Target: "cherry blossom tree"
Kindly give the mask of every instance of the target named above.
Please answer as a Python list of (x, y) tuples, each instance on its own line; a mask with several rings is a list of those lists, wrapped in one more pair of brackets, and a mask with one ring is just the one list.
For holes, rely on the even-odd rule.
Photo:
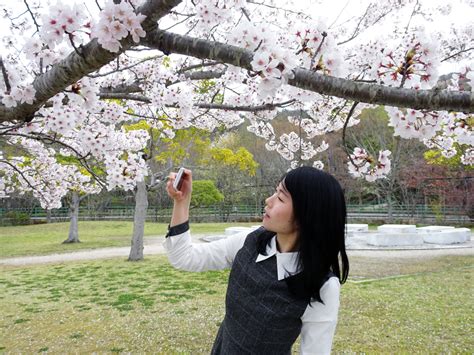
[[(26, 0), (4, 6), (3, 21), (11, 32), (4, 36), (0, 62), (0, 134), (5, 145), (19, 147), (30, 155), (3, 153), (0, 157), (0, 196), (6, 196), (13, 190), (32, 191), (45, 207), (57, 207), (69, 188), (60, 182), (82, 173), (84, 183), (101, 182), (108, 188), (138, 189), (148, 171), (143, 154), (150, 137), (146, 130), (126, 130), (123, 125), (144, 122), (171, 138), (174, 130), (195, 127), (212, 130), (218, 127), (231, 128), (246, 122), (249, 130), (266, 141), (267, 149), (276, 151), (289, 161), (289, 168), (309, 163), (324, 169), (317, 157), (328, 145), (313, 146), (309, 139), (339, 130), (344, 138), (347, 130), (358, 123), (358, 112), (369, 105), (384, 105), (397, 136), (422, 140), (429, 148), (438, 147), (446, 157), (456, 154), (456, 146), (463, 146), (463, 163), (472, 165), (474, 159), (472, 119), (474, 100), (471, 89), (474, 78), (472, 21), (459, 22), (459, 13), (472, 19), (473, 1), (459, 0), (446, 5), (425, 1), (404, 0), (362, 1), (357, 13), (345, 14), (343, 10), (331, 21), (310, 14), (324, 14), (324, 1), (298, 2), (278, 1), (141, 0), (56, 2)], [(353, 176), (371, 181), (388, 178), (391, 167), (391, 151), (370, 152), (363, 146), (348, 152), (348, 168)], [(283, 112), (295, 127), (295, 131), (276, 136), (271, 119)], [(58, 156), (73, 156), (80, 165), (66, 166), (58, 163)], [(435, 20), (450, 24), (449, 30), (432, 26)], [(103, 167), (98, 175), (94, 166)]]

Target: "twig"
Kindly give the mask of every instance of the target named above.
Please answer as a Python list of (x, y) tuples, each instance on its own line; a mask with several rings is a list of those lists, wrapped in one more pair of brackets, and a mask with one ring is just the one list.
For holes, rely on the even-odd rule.
[(40, 27), (36, 21), (36, 19), (31, 10), (27, 1), (25, 0), (24, 1), (25, 6), (26, 4), (27, 10), (30, 14), (37, 29), (37, 33), (38, 32), (40, 31)]
[(474, 47), (472, 47), (462, 50), (460, 50), (460, 51), (441, 60), (441, 62), (442, 62), (446, 61), (463, 53), (466, 52), (473, 50), (474, 50)]
[(154, 60), (163, 57), (163, 55), (155, 55), (155, 56), (143, 59), (135, 63), (129, 65), (125, 67), (115, 69), (103, 74), (93, 74), (88, 76), (91, 78), (99, 78), (103, 76), (105, 76), (116, 73), (133, 68), (140, 64), (141, 64), (150, 60)]
[(274, 9), (279, 10), (290, 13), (302, 16), (305, 18), (309, 18), (309, 16), (305, 13), (297, 11), (287, 9), (270, 5), (269, 4), (261, 3), (251, 0), (247, 0), (247, 2), (255, 5), (259, 5)]
[(195, 16), (195, 14), (189, 14), (191, 15), (186, 15), (187, 17), (180, 21), (175, 23), (169, 27), (163, 30), (167, 31), (185, 22), (190, 18)]
[(349, 39), (346, 40), (341, 42), (337, 43), (337, 45), (341, 45), (346, 43), (358, 36), (359, 30), (360, 27), (362, 22), (367, 15), (372, 5), (373, 4), (369, 4), (369, 6), (367, 7), (365, 12), (361, 17), (355, 29)]
[(204, 63), (192, 65), (185, 67), (182, 68), (177, 71), (177, 74), (181, 74), (185, 72), (186, 71), (200, 68), (205, 67), (212, 66), (216, 65), (223, 64), (222, 62), (207, 62), (209, 63)]
[(11, 88), (9, 80), (7, 71), (2, 58), (0, 55), (0, 64), (6, 88), (8, 93), (11, 91)]
[(350, 1), (351, 0), (347, 0), (346, 3), (342, 9), (336, 17), (334, 21), (328, 26), (328, 29), (330, 29), (337, 21), (348, 5)]
[(405, 34), (408, 33), (409, 26), (413, 17), (416, 12), (417, 7), (419, 3), (419, 0), (417, 0), (413, 8), (413, 10), (410, 16), (409, 20), (405, 29)]
[(131, 116), (141, 118), (148, 119), (152, 119), (162, 121), (171, 122), (171, 120), (164, 118), (158, 118), (155, 116), (154, 115), (152, 116), (139, 115), (139, 114), (132, 113), (125, 111), (123, 111), (123, 113)]
[(251, 22), (250, 16), (249, 15), (246, 9), (242, 7), (241, 9), (243, 14), (244, 14), (248, 21)]
[(325, 40), (327, 36), (327, 33), (323, 31), (321, 35), (323, 37), (320, 43), (311, 60), (310, 67), (310, 69), (312, 69), (314, 65), (315, 59), (317, 55), (320, 51)]
[(359, 103), (358, 101), (354, 102), (348, 114), (345, 122), (343, 127), (342, 138), (342, 146), (344, 150), (349, 158), (350, 162), (355, 166), (358, 167), (358, 166), (353, 160), (349, 151), (348, 150), (346, 143), (346, 131), (349, 121), (353, 114), (356, 107)]

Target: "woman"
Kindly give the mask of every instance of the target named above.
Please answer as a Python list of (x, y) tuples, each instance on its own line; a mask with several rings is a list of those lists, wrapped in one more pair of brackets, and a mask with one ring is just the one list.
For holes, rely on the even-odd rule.
[(226, 313), (215, 340), (212, 354), (288, 354), (297, 337), (301, 334), (300, 353), (305, 354), (318, 353), (330, 353), (337, 320), (340, 286), (348, 277), (349, 265), (344, 243), (346, 214), (344, 195), (338, 182), (331, 175), (311, 167), (301, 167), (287, 173), (282, 179), (273, 195), (267, 198), (262, 227), (248, 234), (242, 234), (209, 243), (193, 244), (189, 232), (188, 218), (192, 187), (192, 174), (190, 170), (185, 171), (184, 181), (179, 192), (173, 188), (175, 174), (171, 174), (167, 186), (167, 192), (174, 202), (170, 228), (164, 244), (171, 264), (177, 268), (190, 271), (199, 271), (220, 269), (231, 267), (226, 298)]

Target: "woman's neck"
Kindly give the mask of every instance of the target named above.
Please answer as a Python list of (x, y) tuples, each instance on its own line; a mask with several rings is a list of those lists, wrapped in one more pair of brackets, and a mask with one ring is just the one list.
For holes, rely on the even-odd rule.
[(293, 252), (296, 251), (297, 245), (297, 236), (296, 231), (295, 233), (289, 234), (277, 234), (276, 238), (276, 242), (277, 250), (281, 253)]

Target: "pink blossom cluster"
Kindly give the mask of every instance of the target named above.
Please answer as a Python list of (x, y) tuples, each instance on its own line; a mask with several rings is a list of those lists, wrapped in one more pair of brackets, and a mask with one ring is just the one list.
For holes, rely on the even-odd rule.
[(137, 182), (142, 181), (148, 174), (146, 163), (142, 158), (140, 154), (129, 154), (126, 159), (121, 159), (116, 156), (106, 156), (105, 163), (106, 169), (110, 172), (107, 176), (107, 189), (111, 190), (115, 188), (119, 188), (125, 190), (131, 190), (135, 187)]
[(231, 34), (229, 39), (229, 43), (251, 50), (255, 52), (253, 59), (251, 63), (253, 69), (260, 79), (258, 89), (256, 92), (261, 98), (265, 98), (270, 95), (274, 95), (276, 91), (281, 85), (286, 83), (289, 78), (293, 77), (293, 69), (298, 65), (295, 55), (283, 48), (279, 43), (277, 35), (263, 26), (257, 26), (246, 21), (242, 21)]
[(166, 115), (169, 116), (173, 128), (178, 129), (188, 128), (191, 124), (191, 118), (195, 115), (194, 110), (195, 93), (189, 85), (179, 85), (169, 86), (162, 84), (160, 85), (155, 85), (154, 90), (154, 94), (150, 101), (155, 110), (162, 110), (166, 111)]
[(274, 143), (275, 133), (272, 125), (268, 122), (260, 121), (255, 119), (249, 118), (250, 123), (247, 127), (247, 130), (252, 133), (253, 133), (257, 136), (263, 138), (268, 141), (270, 142), (266, 144), (272, 144)]
[(40, 38), (48, 45), (51, 50), (57, 44), (61, 43), (66, 35), (71, 39), (78, 34), (76, 32), (84, 27), (86, 28), (90, 27), (89, 23), (86, 23), (86, 15), (83, 6), (75, 4), (71, 6), (64, 4), (60, 0), (55, 5), (50, 7), (49, 13), (42, 16), (42, 26), (40, 30)]
[(440, 135), (430, 138), (423, 141), (428, 148), (440, 150), (441, 154), (446, 158), (452, 158), (457, 154), (457, 150), (454, 145), (455, 141), (452, 136)]
[(299, 65), (303, 67), (317, 72), (334, 76), (344, 76), (346, 71), (344, 61), (342, 54), (337, 47), (333, 36), (323, 21), (318, 21), (317, 26), (313, 23), (301, 23), (292, 29), (292, 39), (296, 44), (296, 53), (298, 57)]
[(462, 164), (470, 166), (473, 166), (474, 164), (474, 148), (470, 148), (465, 151), (465, 153), (461, 156), (461, 160)]
[[(65, 196), (69, 189), (77, 189), (89, 193), (97, 193), (99, 188), (95, 182), (91, 181), (90, 176), (84, 175), (76, 165), (67, 165), (59, 164), (55, 156), (56, 152), (52, 149), (45, 148), (43, 144), (37, 141), (21, 137), (12, 139), (19, 143), (28, 154), (28, 159), (24, 156), (16, 157), (9, 159), (9, 163), (13, 165), (16, 169), (14, 169), (9, 165), (0, 162), (0, 168), (4, 173), (6, 185), (11, 186), (15, 186), (15, 189), (21, 193), (32, 192), (34, 197), (40, 201), (42, 207), (48, 209), (61, 207), (61, 198)], [(21, 171), (21, 175), (17, 172)]]
[(474, 147), (474, 127), (472, 123), (473, 115), (467, 115), (463, 113), (455, 112), (451, 112), (446, 117), (443, 122), (444, 134), (448, 136), (452, 136), (459, 144), (463, 144), (468, 145)]
[(242, 0), (227, 0), (223, 1), (203, 0), (193, 1), (194, 7), (189, 10), (196, 12), (195, 13), (195, 17), (187, 24), (195, 33), (199, 35), (208, 35), (210, 31), (218, 27), (222, 27), (223, 25), (228, 23), (232, 24), (235, 15), (241, 13), (241, 9), (246, 7), (246, 1)]
[(390, 150), (379, 151), (379, 155), (377, 161), (363, 148), (356, 147), (351, 155), (352, 161), (348, 161), (348, 169), (351, 176), (358, 178), (365, 178), (366, 181), (372, 182), (378, 179), (386, 178), (391, 169), (391, 162), (388, 158), (391, 154)]
[[(41, 62), (41, 64), (46, 67), (57, 62), (59, 58), (58, 57), (57, 49), (53, 50), (48, 47), (40, 38), (36, 37), (30, 37), (26, 42), (23, 48), (26, 58), (30, 60), (35, 62), (38, 66)], [(61, 51), (61, 57), (64, 57), (65, 52)]]
[[(465, 147), (463, 149), (470, 150), (474, 145), (474, 132), (472, 124), (470, 122), (472, 116), (457, 112), (452, 112), (448, 113), (444, 113), (444, 118), (443, 118), (440, 131), (433, 137), (424, 139), (423, 142), (428, 148), (440, 150), (442, 155), (447, 158), (452, 158), (458, 153), (455, 144), (456, 143)], [(466, 162), (469, 161), (467, 158)]]
[(389, 124), (390, 126), (394, 127), (395, 134), (405, 139), (416, 138), (420, 140), (432, 138), (441, 129), (441, 125), (446, 114), (442, 112), (408, 109), (404, 110), (394, 107), (385, 107), (385, 110), (388, 114), (390, 119)]
[(100, 18), (98, 23), (93, 26), (91, 34), (91, 38), (97, 38), (102, 47), (112, 52), (119, 52), (121, 47), (120, 40), (130, 35), (135, 43), (140, 42), (140, 37), (144, 37), (146, 34), (141, 25), (141, 22), (147, 17), (142, 14), (136, 14), (131, 4), (125, 1), (115, 4), (113, 0), (109, 0), (106, 4), (105, 8), (100, 12)]
[(36, 94), (36, 90), (32, 85), (28, 85), (24, 86), (20, 85), (12, 88), (10, 92), (3, 95), (2, 102), (6, 107), (15, 107), (19, 103), (25, 103), (32, 104), (34, 100)]

